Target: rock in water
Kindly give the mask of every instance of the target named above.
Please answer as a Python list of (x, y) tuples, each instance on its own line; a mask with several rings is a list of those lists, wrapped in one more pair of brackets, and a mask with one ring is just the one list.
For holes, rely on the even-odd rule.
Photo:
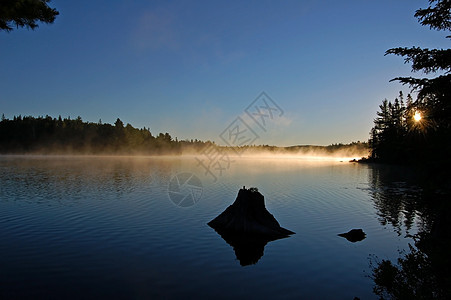
[(348, 241), (352, 242), (356, 242), (361, 241), (366, 238), (366, 234), (364, 233), (362, 229), (353, 229), (346, 233), (338, 234), (338, 236), (345, 237)]
[(271, 240), (287, 237), (292, 234), (294, 234), (294, 232), (281, 227), (273, 215), (266, 210), (264, 200), (264, 196), (255, 188), (246, 189), (244, 186), (243, 189), (240, 189), (237, 197), (234, 203), (218, 216), (207, 224), (221, 234), (234, 234), (258, 236), (266, 237)]

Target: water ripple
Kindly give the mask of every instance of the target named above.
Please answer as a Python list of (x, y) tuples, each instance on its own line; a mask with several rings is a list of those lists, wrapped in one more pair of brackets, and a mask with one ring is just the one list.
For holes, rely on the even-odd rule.
[[(375, 298), (371, 292), (372, 284), (362, 271), (368, 269), (368, 254), (375, 253), (387, 257), (396, 248), (404, 248), (408, 241), (380, 224), (380, 212), (386, 218), (392, 210), (387, 208), (386, 193), (381, 195), (379, 190), (385, 186), (371, 186), (372, 178), (368, 167), (334, 162), (315, 165), (310, 163), (240, 160), (216, 182), (202, 177), (203, 195), (199, 202), (189, 208), (180, 208), (170, 201), (167, 190), (169, 181), (178, 172), (187, 171), (197, 172), (194, 160), (179, 158), (49, 157), (0, 157), (0, 281), (0, 297), (5, 295), (11, 298), (85, 298), (86, 294), (93, 297), (144, 298), (151, 296), (194, 297), (201, 291), (203, 296), (232, 298), (253, 296), (299, 298), (326, 298), (333, 294), (338, 298)], [(292, 237), (268, 243), (265, 247), (263, 256), (256, 265), (241, 267), (235, 256), (234, 249), (206, 224), (234, 201), (238, 191), (243, 185), (257, 187), (264, 194), (267, 208), (277, 219), (282, 226), (297, 232)], [(360, 243), (352, 244), (336, 235), (355, 227), (364, 228), (369, 237)], [(398, 213), (405, 215), (410, 212), (403, 199)], [(405, 195), (407, 186), (399, 183), (394, 190)], [(399, 219), (389, 219), (400, 227)]]

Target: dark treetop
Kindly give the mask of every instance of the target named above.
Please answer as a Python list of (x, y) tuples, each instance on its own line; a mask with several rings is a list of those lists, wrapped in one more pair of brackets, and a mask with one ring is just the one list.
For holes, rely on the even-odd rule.
[(55, 18), (59, 13), (57, 10), (48, 6), (49, 0), (0, 0), (0, 30), (12, 31), (14, 27), (18, 28), (23, 27), (34, 29), (38, 27), (38, 21), (50, 24), (54, 22)]

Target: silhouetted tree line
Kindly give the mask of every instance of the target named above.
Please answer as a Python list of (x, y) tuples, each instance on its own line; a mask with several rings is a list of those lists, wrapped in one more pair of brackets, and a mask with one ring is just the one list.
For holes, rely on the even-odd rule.
[(12, 120), (6, 118), (2, 115), (0, 123), (0, 153), (5, 154), (47, 153), (52, 154), (183, 154), (198, 154), (212, 144), (221, 151), (236, 154), (235, 150), (252, 152), (267, 152), (277, 154), (284, 153), (309, 152), (327, 155), (340, 151), (344, 155), (355, 155), (355, 153), (365, 153), (368, 149), (368, 144), (360, 141), (347, 144), (338, 143), (326, 146), (315, 146), (309, 145), (286, 147), (281, 147), (266, 145), (252, 145), (235, 148), (231, 147), (218, 146), (214, 142), (195, 139), (185, 140), (174, 139), (169, 133), (160, 133), (156, 136), (152, 135), (149, 128), (138, 129), (129, 124), (125, 124), (118, 118), (114, 124), (102, 123), (101, 119), (96, 123), (83, 121), (80, 116), (75, 119), (58, 117), (54, 118), (50, 117), (14, 116)]
[(285, 149), (292, 152), (314, 153), (318, 153), (318, 154), (322, 153), (326, 155), (332, 155), (336, 153), (340, 153), (340, 155), (347, 156), (353, 156), (368, 152), (368, 143), (366, 142), (356, 141), (358, 142), (353, 142), (346, 144), (340, 143), (336, 143), (329, 145), (325, 146), (309, 145), (302, 145), (287, 147)]
[[(386, 54), (393, 54), (405, 57), (405, 63), (412, 63), (412, 71), (421, 71), (425, 74), (439, 73), (443, 74), (432, 78), (399, 77), (392, 79), (411, 86), (419, 94), (414, 102), (409, 95), (405, 106), (402, 100), (402, 94), (392, 102), (384, 100), (374, 122), (374, 126), (371, 131), (369, 143), (371, 150), (371, 159), (383, 162), (391, 162), (411, 164), (415, 163), (434, 162), (438, 164), (450, 164), (451, 138), (451, 49), (422, 49), (417, 47), (407, 48), (400, 47), (387, 50)], [(415, 15), (422, 25), (428, 26), (432, 29), (451, 31), (451, 0), (430, 0), (428, 8), (416, 10)]]
[(282, 147), (271, 145), (248, 145), (232, 147), (226, 146), (215, 146), (221, 151), (225, 153), (230, 153), (235, 156), (237, 153), (246, 155), (259, 154), (265, 154), (276, 155), (280, 154), (293, 155), (323, 155), (358, 156), (368, 152), (368, 143), (358, 141), (356, 142), (352, 142), (348, 144), (338, 143), (325, 146), (313, 145), (302, 145)]
[(149, 128), (138, 129), (129, 124), (125, 125), (118, 117), (114, 125), (100, 122), (96, 123), (82, 121), (81, 116), (75, 119), (59, 117), (55, 118), (49, 117), (15, 116), (11, 121), (3, 116), (0, 122), (0, 153), (63, 153), (106, 154), (180, 154), (184, 146), (189, 146), (195, 149), (200, 149), (210, 142), (205, 142), (196, 140), (186, 141), (179, 141), (175, 139), (168, 133), (160, 133), (156, 136), (152, 135)]

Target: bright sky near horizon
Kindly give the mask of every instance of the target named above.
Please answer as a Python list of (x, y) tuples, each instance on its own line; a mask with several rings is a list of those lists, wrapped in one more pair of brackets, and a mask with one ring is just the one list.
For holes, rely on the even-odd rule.
[(0, 112), (8, 118), (19, 115), (81, 116), (84, 121), (113, 123), (117, 118), (136, 127), (150, 127), (152, 133), (169, 132), (173, 137), (212, 140), (222, 144), (219, 136), (237, 116), (243, 116), (245, 108), (264, 90), (283, 110), (283, 115), (273, 120), (267, 131), (254, 128), (259, 137), (254, 144), (292, 145), (344, 143), (367, 140), (378, 106), (385, 97), (391, 100), (402, 90), (408, 94), (409, 89), (389, 80), (398, 76), (411, 76), (410, 65), (405, 65), (401, 57), (383, 55), (388, 48), (417, 46), (429, 48), (448, 48), (447, 33), (435, 31), (420, 25), (413, 16), (416, 9), (427, 7), (427, 0), (336, 1), (332, 0), (282, 1), (130, 1), (83, 0), (74, 1), (52, 0), (50, 5), (61, 12), (52, 25), (41, 24), (35, 31), (23, 29), (0, 33)]

